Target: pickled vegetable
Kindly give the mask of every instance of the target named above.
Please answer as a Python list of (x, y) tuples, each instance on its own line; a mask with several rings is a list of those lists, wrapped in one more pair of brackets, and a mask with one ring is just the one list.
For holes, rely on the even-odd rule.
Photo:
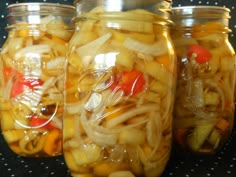
[(168, 29), (157, 23), (147, 22), (142, 18), (138, 21), (126, 20), (136, 15), (152, 19), (158, 18), (156, 15), (142, 10), (132, 10), (124, 12), (114, 12), (114, 15), (122, 19), (116, 20), (111, 18), (109, 12), (105, 12), (99, 8), (86, 15), (93, 16), (97, 20), (87, 19), (82, 21), (78, 20), (77, 24), (80, 30), (76, 31), (69, 44), (70, 46), (67, 63), (64, 116), (63, 139), (64, 156), (69, 169), (70, 169), (72, 176), (111, 177), (132, 177), (137, 176), (156, 177), (161, 175), (168, 161), (171, 149), (172, 113), (175, 87), (176, 63), (173, 50), (170, 39), (168, 37)]
[(58, 155), (62, 153), (62, 103), (64, 84), (63, 80), (66, 49), (67, 43), (71, 36), (73, 31), (69, 25), (63, 22), (62, 18), (53, 18), (53, 16), (46, 16), (41, 19), (41, 23), (32, 27), (29, 23), (22, 22), (10, 26), (9, 36), (2, 49), (1, 54), (1, 76), (1, 93), (2, 97), (1, 104), (2, 118), (1, 123), (2, 132), (6, 141), (12, 150), (19, 155), (29, 157), (46, 157)]
[(199, 154), (214, 154), (222, 147), (229, 136), (232, 130), (234, 115), (234, 93), (235, 71), (235, 54), (227, 38), (227, 28), (222, 23), (214, 21), (210, 21), (200, 24), (196, 24), (191, 27), (192, 30), (190, 34), (185, 28), (181, 28), (178, 30), (174, 29), (172, 35), (176, 48), (176, 52), (178, 57), (179, 69), (177, 83), (174, 125), (174, 135), (175, 143), (185, 152), (189, 152)]

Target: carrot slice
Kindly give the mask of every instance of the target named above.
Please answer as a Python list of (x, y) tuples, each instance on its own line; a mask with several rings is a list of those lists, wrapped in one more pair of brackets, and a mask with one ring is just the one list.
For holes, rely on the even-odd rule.
[(193, 37), (202, 37), (209, 36), (209, 34), (217, 33), (217, 32), (221, 31), (225, 31), (226, 29), (221, 23), (217, 22), (209, 22), (205, 24), (199, 24), (194, 26), (193, 29), (193, 34), (192, 32)]
[(216, 128), (223, 132), (227, 131), (227, 130), (229, 127), (230, 126), (228, 121), (222, 118), (216, 123), (215, 128)]
[(178, 69), (172, 67), (175, 67), (173, 60), (170, 56), (166, 55), (163, 55), (161, 56), (156, 57), (156, 61), (164, 66), (167, 70), (171, 72), (176, 73), (176, 70)]
[(52, 156), (60, 152), (62, 147), (61, 144), (62, 143), (61, 140), (61, 135), (60, 130), (56, 129), (54, 129), (50, 131), (47, 136), (45, 142), (44, 149), (43, 149), (45, 153), (46, 153), (51, 156)]
[(63, 45), (67, 44), (65, 43), (67, 42), (62, 39), (58, 37), (54, 36), (52, 36), (52, 40), (53, 40)]

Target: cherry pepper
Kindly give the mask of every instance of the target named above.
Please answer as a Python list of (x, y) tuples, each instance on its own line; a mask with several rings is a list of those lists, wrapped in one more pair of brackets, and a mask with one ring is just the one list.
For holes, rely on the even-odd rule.
[(41, 118), (35, 115), (36, 116), (32, 116), (31, 119), (29, 126), (30, 124), (30, 126), (35, 128), (36, 127), (47, 129), (58, 129), (56, 126), (52, 125), (50, 120)]
[(28, 77), (19, 72), (18, 71), (11, 68), (5, 67), (7, 68), (3, 68), (3, 74), (5, 81), (9, 81), (7, 80), (11, 79), (13, 80), (13, 84), (11, 90), (11, 98), (14, 98), (22, 93), (27, 89), (33, 90), (37, 89), (42, 86), (43, 82), (41, 79), (34, 77)]
[(197, 45), (191, 45), (188, 50), (187, 57), (189, 58), (193, 58), (195, 59), (197, 63), (201, 64), (205, 63), (210, 60), (212, 56), (211, 55), (211, 54), (207, 49), (200, 45), (195, 44)]
[(145, 79), (142, 72), (138, 71), (132, 71), (128, 72), (124, 72), (120, 75), (115, 75), (114, 80), (114, 81), (111, 86), (111, 89), (114, 90), (119, 91), (117, 90), (122, 90), (126, 96), (129, 95), (131, 96), (141, 92), (145, 87)]
[[(7, 68), (3, 68), (3, 76), (6, 82), (11, 79), (12, 79), (13, 83), (11, 90), (11, 98), (14, 98), (21, 94), (26, 90), (30, 90), (32, 91), (38, 89), (43, 85), (43, 81), (41, 79), (33, 77), (28, 77), (19, 72), (18, 71), (11, 68), (5, 67)], [(56, 126), (52, 125), (50, 120), (42, 118), (36, 115), (32, 115), (31, 120), (29, 124), (30, 126), (35, 128), (36, 127), (47, 129), (52, 129), (57, 128)]]

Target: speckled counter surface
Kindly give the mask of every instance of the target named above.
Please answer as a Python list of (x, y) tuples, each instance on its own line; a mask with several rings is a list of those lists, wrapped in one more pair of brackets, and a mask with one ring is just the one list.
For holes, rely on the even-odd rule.
[[(230, 138), (221, 151), (216, 154), (212, 156), (204, 157), (190, 157), (177, 155), (174, 151), (172, 154), (170, 160), (162, 176), (163, 177), (235, 177), (236, 175), (236, 130), (234, 130)], [(3, 177), (71, 177), (69, 172), (64, 161), (63, 156), (58, 157), (54, 158), (41, 159), (29, 158), (25, 158), (18, 156), (10, 151), (1, 135), (0, 138), (0, 176)]]
[[(174, 151), (172, 154), (170, 160), (162, 176), (163, 177), (236, 177), (236, 129), (234, 129), (232, 135), (221, 151), (213, 156), (207, 157), (189, 157), (177, 155)], [(0, 177), (70, 177), (70, 175), (63, 158), (63, 156), (52, 158), (45, 159), (25, 158), (15, 155), (8, 147), (0, 132)], [(207, 1), (195, 0), (173, 0), (173, 6), (194, 5), (215, 5), (224, 6), (228, 7), (231, 11), (232, 18), (230, 22), (230, 28), (232, 29), (232, 33), (229, 35), (232, 45), (236, 48), (236, 0), (211, 0)], [(52, 2), (57, 3), (72, 4), (73, 0), (0, 0), (0, 48), (6, 38), (6, 32), (4, 29), (6, 23), (5, 19), (6, 15), (6, 6), (13, 3), (20, 2)]]

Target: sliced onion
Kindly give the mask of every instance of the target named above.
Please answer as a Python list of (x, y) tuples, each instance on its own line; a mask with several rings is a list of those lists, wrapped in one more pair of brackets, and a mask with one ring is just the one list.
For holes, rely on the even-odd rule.
[(117, 125), (130, 119), (141, 114), (143, 114), (148, 113), (152, 111), (156, 111), (158, 110), (158, 106), (155, 104), (145, 104), (147, 105), (143, 105), (137, 108), (136, 107), (132, 109), (131, 109), (123, 114), (112, 119), (107, 121), (106, 126), (110, 128), (117, 126)]
[(94, 122), (88, 122), (86, 115), (86, 114), (85, 110), (82, 110), (81, 113), (81, 123), (86, 133), (91, 140), (96, 143), (103, 146), (110, 145), (115, 145), (117, 142), (117, 136), (114, 134), (105, 134), (101, 132), (96, 131), (94, 124), (96, 125), (96, 123)]
[(131, 50), (139, 53), (139, 52), (150, 55), (155, 56), (159, 56), (163, 54), (167, 53), (167, 48), (165, 46), (165, 42), (161, 41), (159, 41), (151, 45), (150, 44), (146, 44), (131, 38), (127, 38), (124, 42), (123, 46), (124, 45), (127, 48)]
[(92, 59), (92, 58), (100, 47), (102, 47), (105, 42), (110, 38), (112, 34), (110, 33), (108, 33), (104, 35), (89, 43), (86, 43), (88, 44), (82, 46), (77, 49), (76, 50), (77, 53), (81, 58), (84, 65), (84, 67), (88, 67), (88, 66), (90, 63)]
[(28, 46), (19, 50), (17, 53), (16, 51), (15, 58), (17, 60), (22, 57), (25, 57), (25, 55), (31, 55), (29, 54), (35, 55), (39, 54), (41, 55), (43, 53), (49, 53), (51, 49), (52, 48), (48, 45), (31, 45), (33, 46)]

